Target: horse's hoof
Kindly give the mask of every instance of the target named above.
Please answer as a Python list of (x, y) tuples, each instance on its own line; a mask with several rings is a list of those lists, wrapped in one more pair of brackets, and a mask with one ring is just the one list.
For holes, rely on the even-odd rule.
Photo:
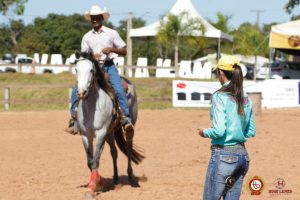
[(116, 186), (119, 182), (119, 177), (118, 176), (114, 176), (113, 178), (113, 182)]
[(91, 192), (99, 192), (105, 190), (105, 181), (101, 176), (101, 180), (94, 182), (93, 182), (89, 184), (89, 189), (90, 187)]
[(133, 174), (129, 176), (128, 175), (128, 180), (131, 186), (134, 187), (140, 187), (139, 183), (138, 182), (138, 178)]
[(96, 195), (95, 192), (89, 191), (88, 191), (84, 193), (84, 199), (88, 200), (93, 199), (94, 199)]
[(103, 186), (104, 186), (105, 182), (104, 178), (99, 175), (97, 170), (93, 170), (91, 174), (90, 182), (89, 183), (89, 187), (92, 192), (98, 191), (102, 190)]

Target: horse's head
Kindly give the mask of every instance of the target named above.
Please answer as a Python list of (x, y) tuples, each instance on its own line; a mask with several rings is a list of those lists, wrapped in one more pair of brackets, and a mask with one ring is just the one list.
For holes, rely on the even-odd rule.
[(95, 69), (94, 63), (89, 59), (82, 57), (81, 57), (77, 60), (76, 67), (76, 76), (78, 92), (78, 97), (81, 99), (86, 98), (89, 92), (89, 90), (94, 83)]

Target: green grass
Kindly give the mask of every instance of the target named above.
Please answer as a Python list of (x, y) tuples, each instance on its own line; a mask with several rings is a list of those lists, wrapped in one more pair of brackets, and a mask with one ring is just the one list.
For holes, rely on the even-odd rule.
[[(39, 88), (33, 87), (19, 88), (15, 88), (11, 87), (10, 90), (10, 97), (11, 101), (10, 108), (11, 111), (17, 111), (40, 110), (64, 110), (68, 109), (69, 88)], [(33, 86), (38, 85), (54, 85), (63, 84), (70, 85), (74, 84), (75, 80), (73, 75), (69, 73), (63, 73), (58, 75), (52, 74), (48, 74), (38, 75), (32, 74), (0, 73), (0, 101), (4, 99), (4, 86), (11, 86), (22, 85), (24, 86), (29, 85)], [(4, 111), (4, 106), (3, 101), (0, 107), (0, 111)]]
[[(43, 74), (39, 75), (29, 74), (0, 73), (0, 101), (2, 101), (0, 105), (0, 111), (4, 111), (4, 104), (2, 100), (4, 100), (4, 90), (5, 86), (11, 86), (22, 85), (24, 86), (29, 85), (34, 87), (19, 88), (14, 87), (10, 88), (11, 97), (10, 111), (58, 110), (67, 110), (69, 103), (69, 88), (37, 88), (33, 86), (40, 85), (56, 85), (60, 84), (67, 85), (73, 85), (75, 81), (74, 75), (69, 73), (55, 74)], [(139, 109), (163, 109), (172, 107), (171, 96), (172, 98), (172, 79), (140, 78), (132, 78), (131, 80), (136, 86), (138, 98), (138, 105)]]
[[(29, 85), (34, 87), (18, 88), (10, 88), (11, 96), (11, 100), (10, 111), (32, 111), (55, 110), (68, 110), (69, 102), (69, 88), (59, 88), (55, 87), (51, 88), (37, 88), (33, 86), (42, 85), (57, 85), (61, 84), (70, 86), (75, 84), (75, 76), (69, 73), (53, 74), (26, 74), (4, 73), (0, 73), (0, 111), (4, 111), (4, 104), (2, 100), (4, 100), (4, 86), (11, 86), (22, 85), (24, 86)], [(153, 77), (149, 78), (131, 78), (130, 80), (135, 84), (138, 97), (138, 105), (139, 109), (163, 109), (172, 108), (172, 79), (168, 78), (156, 78)]]

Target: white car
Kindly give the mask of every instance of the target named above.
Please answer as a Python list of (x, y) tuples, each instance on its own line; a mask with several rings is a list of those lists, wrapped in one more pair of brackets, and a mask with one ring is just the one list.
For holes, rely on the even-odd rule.
[[(268, 78), (269, 74), (269, 70), (270, 72), (270, 78), (275, 79), (300, 79), (300, 63), (295, 62), (275, 61), (271, 63), (272, 64), (267, 63), (262, 66), (258, 71), (257, 74), (257, 78), (260, 79), (264, 79)], [(270, 68), (268, 67), (271, 66)]]

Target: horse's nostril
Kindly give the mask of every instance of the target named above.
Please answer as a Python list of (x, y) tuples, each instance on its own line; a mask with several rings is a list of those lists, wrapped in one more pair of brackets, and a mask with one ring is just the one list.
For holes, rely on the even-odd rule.
[(78, 90), (78, 93), (77, 94), (79, 98), (83, 98), (85, 96), (87, 92), (84, 90)]

